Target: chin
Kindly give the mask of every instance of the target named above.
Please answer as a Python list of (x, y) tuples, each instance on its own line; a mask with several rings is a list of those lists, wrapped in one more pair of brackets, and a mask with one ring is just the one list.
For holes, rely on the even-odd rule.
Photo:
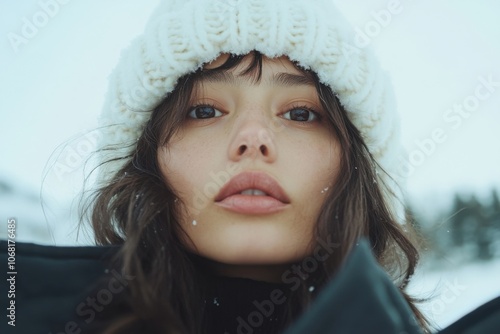
[(218, 219), (205, 215), (207, 219), (198, 224), (195, 228), (190, 226), (187, 231), (191, 241), (187, 243), (189, 250), (209, 260), (230, 265), (280, 265), (293, 263), (301, 260), (312, 253), (311, 246), (308, 241), (313, 239), (313, 230), (307, 226), (298, 227), (286, 219), (271, 219), (267, 217), (250, 217), (246, 219)]
[(279, 265), (290, 264), (301, 260), (309, 254), (307, 249), (290, 248), (289, 241), (281, 240), (274, 243), (263, 244), (262, 238), (259, 240), (246, 240), (243, 242), (235, 242), (230, 244), (226, 244), (220, 243), (220, 249), (209, 257), (215, 261), (231, 265), (242, 265), (246, 266), (251, 265)]

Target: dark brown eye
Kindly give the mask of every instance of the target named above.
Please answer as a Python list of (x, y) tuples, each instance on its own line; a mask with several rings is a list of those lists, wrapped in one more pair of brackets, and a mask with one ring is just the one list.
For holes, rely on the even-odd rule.
[(305, 108), (295, 108), (283, 114), (283, 118), (291, 120), (293, 121), (304, 122), (310, 122), (316, 120), (318, 117), (316, 113), (315, 112)]
[(220, 111), (211, 106), (196, 106), (189, 111), (188, 116), (188, 117), (196, 119), (206, 119), (210, 118), (219, 117), (223, 115)]

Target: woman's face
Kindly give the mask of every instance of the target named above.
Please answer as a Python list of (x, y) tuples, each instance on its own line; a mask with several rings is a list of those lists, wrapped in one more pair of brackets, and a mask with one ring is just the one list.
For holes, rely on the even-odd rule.
[[(315, 223), (321, 207), (337, 176), (340, 164), (340, 145), (329, 128), (313, 81), (296, 68), (287, 58), (269, 59), (264, 57), (261, 80), (257, 82), (252, 75), (240, 75), (252, 59), (248, 56), (235, 68), (218, 75), (201, 78), (193, 93), (191, 107), (186, 113), (186, 120), (167, 145), (158, 149), (158, 159), (162, 174), (180, 198), (179, 205), (184, 202), (181, 224), (188, 238), (183, 239), (189, 250), (210, 260), (223, 272), (230, 274), (232, 269), (250, 267), (283, 265), (299, 260), (310, 253)], [(224, 54), (205, 68), (215, 68), (228, 58)]]

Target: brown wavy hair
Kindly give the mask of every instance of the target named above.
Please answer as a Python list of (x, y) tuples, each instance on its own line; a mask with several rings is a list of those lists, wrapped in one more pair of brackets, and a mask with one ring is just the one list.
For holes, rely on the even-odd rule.
[[(169, 143), (170, 138), (183, 123), (190, 106), (190, 99), (198, 79), (203, 76), (212, 75), (232, 69), (247, 56), (231, 55), (224, 64), (214, 69), (202, 69), (180, 78), (174, 90), (153, 110), (132, 154), (119, 158), (126, 163), (106, 185), (97, 190), (83, 208), (82, 217), (88, 216), (95, 233), (95, 242), (99, 245), (120, 245), (115, 261), (116, 267), (134, 277), (125, 293), (108, 305), (93, 328), (108, 333), (151, 332), (174, 333), (203, 333), (204, 313), (200, 306), (206, 292), (209, 274), (203, 265), (203, 259), (188, 252), (181, 241), (182, 229), (177, 218), (180, 214), (175, 191), (162, 176), (157, 159), (158, 148)], [(316, 237), (320, 239), (329, 236), (339, 247), (287, 300), (286, 326), (296, 319), (315, 297), (307, 288), (311, 283), (318, 287), (324, 286), (335, 273), (350, 250), (361, 236), (370, 241), (374, 255), (391, 276), (411, 308), (424, 331), (429, 332), (428, 322), (415, 305), (417, 300), (410, 297), (405, 290), (419, 259), (414, 231), (409, 223), (403, 227), (395, 220), (383, 195), (386, 186), (376, 172), (384, 173), (370, 153), (359, 131), (352, 123), (332, 90), (321, 83), (315, 73), (296, 66), (301, 72), (313, 78), (323, 107), (328, 116), (327, 121), (342, 147), (340, 177), (325, 201), (316, 222)], [(258, 81), (261, 76), (263, 55), (255, 51), (250, 53), (251, 62), (241, 75), (252, 75)]]

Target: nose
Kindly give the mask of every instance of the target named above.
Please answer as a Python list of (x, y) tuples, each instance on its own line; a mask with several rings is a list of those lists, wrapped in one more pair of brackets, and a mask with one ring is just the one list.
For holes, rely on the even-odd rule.
[(274, 141), (274, 135), (271, 129), (265, 125), (264, 121), (252, 119), (254, 120), (244, 120), (241, 125), (234, 128), (234, 137), (229, 148), (229, 156), (232, 161), (239, 161), (245, 158), (256, 159), (260, 159), (266, 162), (271, 162), (275, 161), (277, 153)]

